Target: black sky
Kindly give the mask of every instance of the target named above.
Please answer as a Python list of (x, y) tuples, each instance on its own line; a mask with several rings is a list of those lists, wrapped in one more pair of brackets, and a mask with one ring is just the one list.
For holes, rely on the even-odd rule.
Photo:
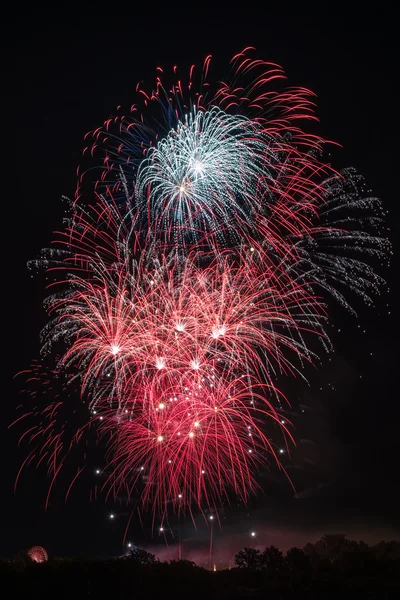
[[(209, 52), (223, 68), (233, 54), (248, 45), (255, 46), (259, 57), (282, 64), (291, 84), (308, 86), (317, 93), (321, 134), (342, 144), (337, 166), (354, 166), (365, 175), (374, 193), (384, 200), (395, 253), (399, 242), (398, 161), (398, 109), (394, 90), (398, 50), (395, 14), (382, 3), (371, 12), (339, 8), (337, 3), (312, 11), (303, 2), (294, 12), (290, 2), (278, 10), (274, 3), (264, 2), (261, 8), (243, 4), (238, 12), (229, 2), (224, 11), (198, 4), (168, 5), (160, 12), (154, 4), (128, 11), (111, 2), (104, 13), (97, 13), (98, 7), (85, 14), (70, 7), (22, 9), (4, 20), (2, 38), (7, 107), (3, 113), (3, 144), (3, 229), (4, 249), (3, 310), (5, 330), (3, 349), (1, 443), (2, 470), (0, 508), (0, 554), (8, 555), (32, 544), (43, 544), (54, 554), (114, 554), (120, 552), (122, 533), (129, 509), (119, 509), (103, 500), (90, 504), (78, 490), (67, 505), (57, 493), (50, 510), (44, 513), (45, 473), (33, 471), (24, 476), (15, 497), (12, 488), (23, 453), (16, 450), (17, 436), (7, 430), (20, 397), (12, 375), (28, 366), (38, 354), (40, 329), (46, 319), (41, 304), (45, 293), (39, 282), (32, 281), (25, 264), (52, 240), (51, 232), (60, 226), (63, 213), (60, 195), (72, 195), (85, 132), (101, 123), (119, 105), (130, 105), (137, 80), (152, 82), (156, 66), (199, 64)], [(223, 529), (218, 538), (222, 549), (245, 545), (249, 529), (257, 529), (259, 542), (289, 544), (310, 538), (327, 529), (365, 536), (399, 536), (399, 410), (397, 377), (398, 359), (398, 261), (395, 257), (387, 276), (390, 293), (384, 293), (373, 311), (361, 308), (358, 321), (339, 312), (333, 333), (338, 351), (331, 361), (324, 360), (319, 371), (309, 373), (311, 387), (290, 388), (301, 416), (298, 425), (299, 451), (294, 457), (298, 498), (276, 472), (264, 479), (265, 494), (246, 507), (227, 509), (222, 518)], [(151, 544), (149, 531), (141, 531), (137, 523), (128, 536), (143, 544)], [(195, 547), (208, 534), (200, 528), (197, 533), (188, 526), (185, 535)], [(113, 509), (121, 516), (112, 525), (106, 516)]]

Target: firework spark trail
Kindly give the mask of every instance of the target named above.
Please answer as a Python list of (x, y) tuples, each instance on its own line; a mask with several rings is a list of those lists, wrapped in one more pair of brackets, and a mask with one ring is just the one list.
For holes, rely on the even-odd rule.
[(81, 400), (73, 393), (74, 389), (70, 384), (73, 378), (64, 371), (51, 367), (46, 366), (36, 360), (32, 365), (31, 369), (20, 374), (26, 377), (26, 391), (30, 397), (30, 410), (26, 411), (24, 403), (17, 408), (25, 412), (11, 423), (9, 427), (17, 426), (19, 422), (25, 422), (34, 423), (34, 427), (27, 427), (20, 437), (18, 444), (26, 440), (31, 449), (17, 475), (15, 483), (15, 489), (24, 467), (33, 462), (38, 468), (43, 462), (47, 467), (47, 474), (53, 484), (61, 471), (66, 460), (73, 454), (73, 461), (80, 463), (85, 462), (87, 433), (93, 424), (92, 419), (88, 419), (88, 413), (81, 405)]

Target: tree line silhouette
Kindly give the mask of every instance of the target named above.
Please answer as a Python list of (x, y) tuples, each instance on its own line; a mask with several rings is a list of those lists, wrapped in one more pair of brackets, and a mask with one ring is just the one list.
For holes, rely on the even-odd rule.
[(370, 547), (365, 542), (348, 540), (344, 535), (325, 535), (315, 544), (308, 543), (303, 549), (293, 548), (284, 553), (272, 545), (262, 550), (258, 548), (245, 548), (235, 555), (235, 568), (214, 572), (209, 571), (188, 560), (173, 560), (169, 562), (161, 562), (152, 554), (140, 548), (135, 548), (126, 556), (117, 559), (99, 560), (80, 558), (54, 558), (43, 564), (34, 563), (22, 553), (12, 560), (0, 562), (1, 589), (6, 592), (4, 598), (77, 599), (90, 598), (116, 600), (163, 598), (191, 598), (231, 600), (250, 598), (259, 599), (341, 599), (339, 594), (345, 594), (345, 598), (381, 599), (400, 598), (400, 542), (383, 542)]

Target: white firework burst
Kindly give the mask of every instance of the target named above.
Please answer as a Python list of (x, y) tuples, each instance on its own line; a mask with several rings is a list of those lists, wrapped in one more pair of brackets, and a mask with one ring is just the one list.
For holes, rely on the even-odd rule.
[[(250, 225), (252, 213), (260, 207), (263, 195), (263, 183), (272, 177), (266, 159), (269, 140), (259, 124), (239, 115), (230, 115), (215, 107), (205, 112), (192, 110), (155, 148), (150, 149), (147, 156), (138, 169), (136, 188), (136, 200), (139, 211), (147, 211), (156, 231), (163, 232), (169, 237), (173, 234), (179, 237), (179, 232), (186, 232), (190, 239), (200, 239), (203, 234), (212, 233), (226, 237), (228, 228), (238, 240), (243, 229)], [(233, 220), (236, 227), (231, 226)]]

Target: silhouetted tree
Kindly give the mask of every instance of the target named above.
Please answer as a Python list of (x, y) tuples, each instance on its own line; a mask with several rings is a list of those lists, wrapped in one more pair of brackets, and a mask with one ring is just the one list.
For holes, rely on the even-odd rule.
[(169, 563), (170, 567), (177, 568), (188, 569), (199, 568), (198, 565), (197, 566), (195, 562), (188, 560), (184, 559), (181, 559), (177, 560), (171, 560)]
[(304, 589), (310, 586), (312, 571), (311, 561), (308, 555), (303, 550), (293, 547), (287, 551), (283, 561), (284, 566), (284, 570), (288, 577), (292, 588), (303, 588)]
[(132, 561), (143, 566), (151, 566), (159, 562), (155, 555), (146, 551), (146, 550), (139, 548), (135, 548), (131, 550), (128, 558)]
[(282, 570), (283, 564), (283, 553), (279, 549), (274, 546), (270, 546), (265, 549), (261, 556), (261, 560), (262, 568), (266, 569), (269, 575), (275, 575), (279, 574)]
[(343, 553), (346, 549), (348, 541), (344, 535), (340, 534), (326, 534), (315, 544), (315, 548), (318, 555), (324, 558), (327, 558), (331, 561), (335, 561), (342, 557)]
[(369, 546), (363, 542), (357, 542), (348, 540), (340, 557), (335, 562), (335, 566), (343, 573), (347, 576), (364, 575), (372, 576), (375, 573), (377, 561)]
[(400, 561), (400, 542), (396, 541), (384, 542), (386, 541), (382, 541), (377, 544), (370, 549), (378, 559), (391, 560), (396, 560)]
[(284, 559), (284, 564), (286, 569), (289, 573), (306, 572), (310, 572), (311, 568), (311, 564), (309, 556), (302, 550), (294, 547), (289, 549)]
[(315, 545), (316, 544), (308, 543), (304, 546), (303, 550), (310, 560), (310, 562), (312, 566), (316, 566), (318, 563), (320, 558), (318, 554)]
[(238, 552), (235, 556), (234, 563), (240, 568), (246, 568), (258, 570), (262, 567), (261, 553), (258, 549), (250, 548), (244, 548), (244, 550)]

